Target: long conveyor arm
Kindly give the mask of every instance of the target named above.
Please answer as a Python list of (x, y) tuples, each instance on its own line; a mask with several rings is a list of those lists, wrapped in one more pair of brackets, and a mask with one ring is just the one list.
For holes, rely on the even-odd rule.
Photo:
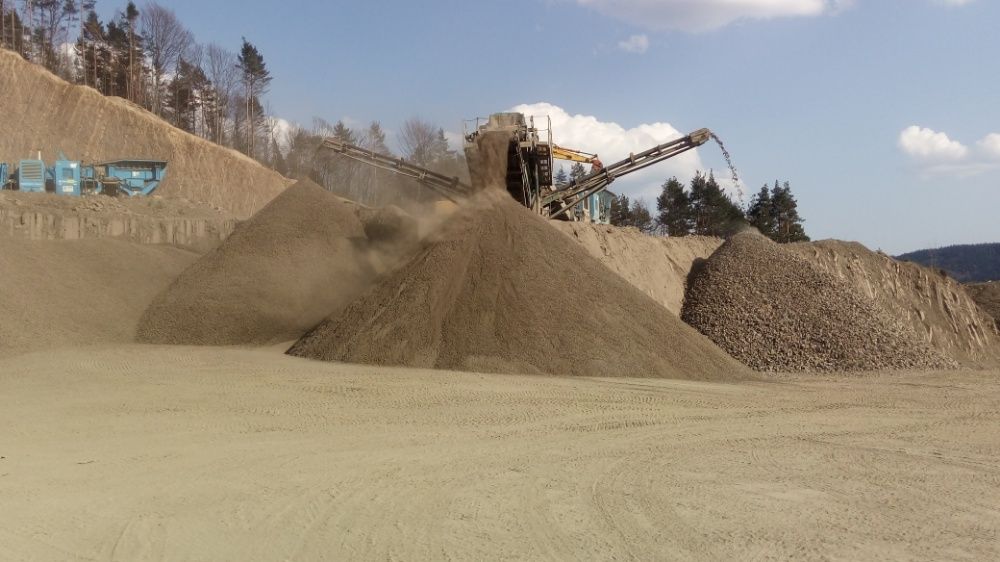
[(452, 201), (456, 198), (470, 193), (472, 187), (460, 181), (457, 177), (450, 177), (427, 169), (398, 158), (378, 153), (371, 150), (346, 143), (330, 138), (325, 138), (319, 148), (328, 150), (354, 160), (385, 170), (414, 179), (425, 185), (440, 195)]
[(584, 177), (543, 198), (542, 206), (558, 205), (550, 214), (551, 219), (568, 212), (585, 199), (606, 189), (616, 179), (678, 155), (706, 143), (711, 137), (711, 132), (707, 129), (700, 129), (684, 137), (659, 145), (637, 154), (632, 154), (628, 158), (607, 166), (601, 170)]

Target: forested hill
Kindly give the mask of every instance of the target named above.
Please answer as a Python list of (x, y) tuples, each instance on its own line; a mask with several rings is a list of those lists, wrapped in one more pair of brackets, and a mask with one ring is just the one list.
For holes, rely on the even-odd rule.
[(1000, 280), (1000, 243), (986, 243), (973, 245), (958, 245), (941, 248), (920, 250), (897, 256), (899, 260), (915, 262), (927, 266), (943, 269), (951, 276), (962, 283)]

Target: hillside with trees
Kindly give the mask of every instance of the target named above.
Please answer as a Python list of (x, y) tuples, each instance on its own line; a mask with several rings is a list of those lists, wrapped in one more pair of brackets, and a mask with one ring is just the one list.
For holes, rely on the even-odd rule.
[[(403, 185), (403, 180), (378, 177), (376, 172), (338, 158), (315, 156), (322, 137), (332, 137), (385, 154), (399, 156), (450, 175), (465, 175), (464, 157), (449, 148), (442, 128), (418, 119), (407, 121), (399, 135), (400, 155), (390, 151), (382, 125), (376, 120), (360, 130), (314, 117), (311, 129), (283, 124), (269, 112), (266, 97), (274, 78), (262, 51), (245, 37), (235, 51), (215, 43), (200, 43), (171, 9), (154, 1), (138, 4), (129, 0), (107, 21), (98, 16), (97, 0), (0, 0), (0, 48), (5, 48), (75, 84), (90, 87), (104, 95), (124, 98), (156, 115), (180, 129), (245, 154), (284, 175), (308, 176), (335, 191), (365, 203), (378, 203), (377, 197), (387, 198), (394, 190), (379, 194), (372, 188), (377, 178), (380, 184)], [(422, 190), (406, 183), (405, 192), (420, 197)]]
[(964, 283), (974, 283), (1000, 280), (1000, 243), (987, 243), (971, 245), (955, 245), (941, 248), (920, 250), (896, 256), (896, 259), (914, 262), (924, 266), (942, 269), (955, 279)]

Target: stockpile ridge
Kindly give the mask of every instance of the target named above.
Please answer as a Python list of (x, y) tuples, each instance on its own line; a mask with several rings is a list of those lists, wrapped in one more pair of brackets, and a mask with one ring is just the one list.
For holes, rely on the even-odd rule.
[(248, 221), (240, 224), (228, 239), (181, 274), (147, 309), (140, 322), (137, 340), (150, 343), (207, 345), (262, 344), (294, 340), (345, 304), (367, 286), (376, 275), (368, 259), (368, 247), (357, 205), (335, 196), (309, 180), (303, 180), (289, 188)]
[(853, 287), (860, 296), (873, 302), (905, 327), (909, 327), (920, 339), (943, 355), (970, 367), (990, 365), (1000, 359), (1000, 342), (993, 322), (977, 305), (970, 294), (971, 288), (963, 286), (943, 272), (914, 263), (899, 261), (869, 249), (858, 243), (833, 240), (791, 244), (784, 247), (796, 253), (830, 275), (841, 279)]
[(753, 231), (746, 231), (731, 238), (693, 272), (687, 291), (682, 317), (741, 362), (758, 371), (853, 371), (892, 368), (943, 368), (956, 366), (953, 361), (942, 356), (873, 302), (860, 296), (850, 284), (822, 270), (801, 257)]
[(663, 377), (707, 380), (746, 377), (746, 370), (709, 341), (593, 258), (585, 250), (499, 190), (490, 188), (457, 213), (413, 260), (306, 335), (288, 353), (315, 359), (387, 365), (481, 371), (596, 376)]

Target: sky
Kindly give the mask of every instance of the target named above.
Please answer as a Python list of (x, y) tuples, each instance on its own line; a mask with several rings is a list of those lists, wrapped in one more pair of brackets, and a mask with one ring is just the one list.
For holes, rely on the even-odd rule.
[[(359, 127), (378, 119), (391, 134), (407, 119), (415, 116), (439, 125), (457, 142), (465, 120), (515, 108), (551, 120), (556, 143), (600, 154), (605, 163), (706, 126), (724, 139), (749, 195), (766, 183), (790, 181), (810, 237), (855, 240), (892, 254), (955, 243), (1000, 242), (1000, 68), (1000, 2), (993, 0), (617, 0), (347, 1), (161, 0), (205, 43), (212, 41), (236, 51), (243, 36), (259, 48), (274, 78), (266, 102), (274, 116), (309, 127), (314, 116)], [(612, 189), (654, 203), (660, 184), (672, 174), (686, 180), (699, 168), (728, 175), (718, 147), (708, 146), (613, 184)]]

